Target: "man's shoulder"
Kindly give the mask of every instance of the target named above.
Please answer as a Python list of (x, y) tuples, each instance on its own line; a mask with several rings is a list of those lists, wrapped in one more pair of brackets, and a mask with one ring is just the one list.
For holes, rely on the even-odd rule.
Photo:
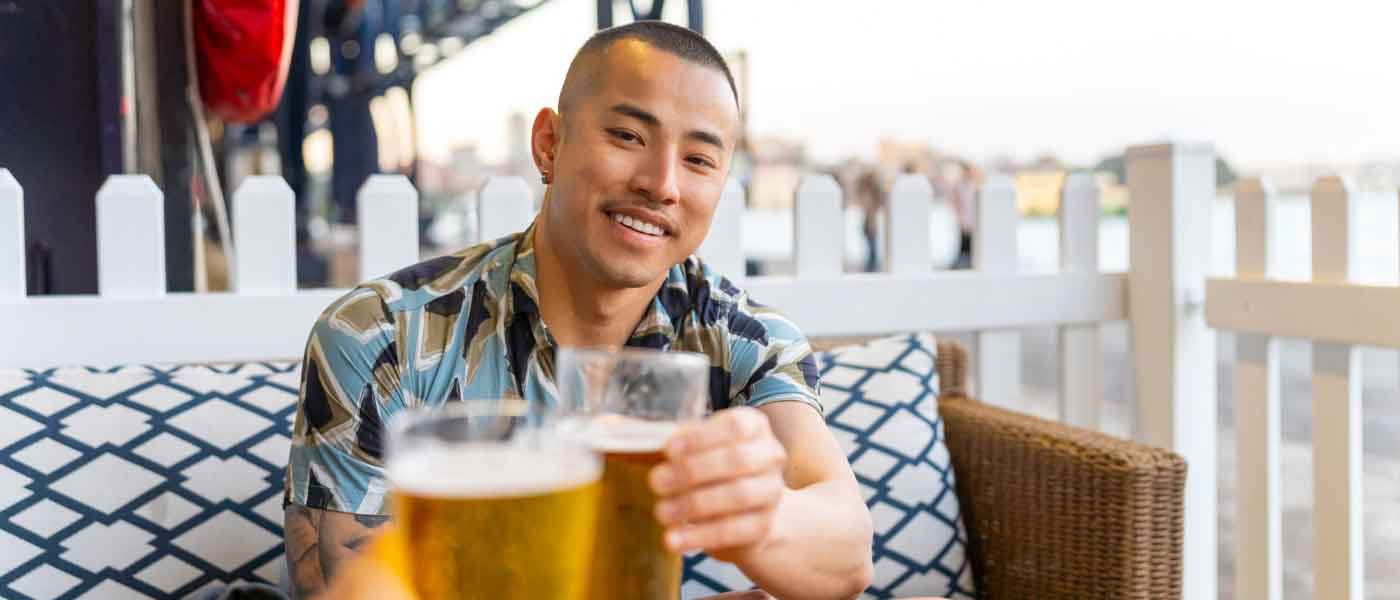
[(517, 238), (518, 234), (464, 248), (456, 252), (422, 261), (381, 277), (361, 283), (350, 294), (373, 292), (382, 301), (386, 314), (417, 311), (428, 307), (440, 311), (450, 309), (459, 310), (471, 300), (473, 287), (479, 282), (488, 281), (498, 270), (503, 274), (508, 267)]
[(720, 327), (724, 333), (767, 345), (773, 339), (788, 340), (802, 337), (801, 331), (776, 308), (765, 304), (756, 299), (739, 283), (722, 274), (696, 256), (690, 256), (680, 267), (688, 288), (693, 310), (705, 326)]
[[(822, 409), (818, 400), (819, 376), (809, 342), (797, 325), (775, 308), (755, 300), (742, 284), (722, 275), (693, 255), (682, 264), (678, 274), (686, 280), (695, 323), (704, 333), (700, 338), (722, 340), (722, 352), (726, 359), (723, 377), (713, 391), (720, 396), (711, 400), (714, 406), (728, 406), (736, 401), (755, 407), (781, 400), (799, 400), (812, 406), (820, 413)], [(712, 345), (701, 344), (698, 348), (681, 348), (710, 353), (717, 351)]]

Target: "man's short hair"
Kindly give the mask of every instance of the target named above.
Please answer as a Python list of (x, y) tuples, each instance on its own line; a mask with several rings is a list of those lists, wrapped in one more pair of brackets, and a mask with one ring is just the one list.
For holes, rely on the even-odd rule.
[(575, 62), (583, 57), (600, 53), (616, 42), (630, 39), (639, 40), (657, 49), (698, 65), (716, 70), (724, 74), (738, 106), (737, 86), (726, 60), (718, 50), (701, 35), (687, 28), (657, 20), (642, 20), (598, 31), (585, 42), (576, 55)]

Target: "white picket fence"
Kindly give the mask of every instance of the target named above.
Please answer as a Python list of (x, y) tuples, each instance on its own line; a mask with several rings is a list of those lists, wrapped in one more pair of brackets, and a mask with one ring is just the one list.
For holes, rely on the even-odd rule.
[(1239, 520), (1238, 597), (1265, 600), (1282, 599), (1279, 337), (1298, 338), (1312, 341), (1312, 397), (1314, 460), (1314, 563), (1316, 598), (1363, 599), (1363, 538), (1361, 424), (1362, 365), (1358, 346), (1400, 348), (1400, 287), (1358, 284), (1358, 196), (1348, 182), (1335, 176), (1318, 179), (1311, 192), (1312, 281), (1293, 282), (1277, 281), (1279, 244), (1275, 231), (1276, 196), (1268, 180), (1243, 180), (1236, 188), (1236, 277), (1208, 280), (1206, 311), (1210, 326), (1236, 332), (1235, 388), (1240, 501)]
[[(887, 208), (887, 273), (843, 274), (844, 229), (840, 189), (828, 176), (805, 177), (797, 193), (794, 222), (796, 275), (746, 278), (743, 283), (757, 298), (781, 308), (810, 336), (864, 335), (917, 330), (976, 332), (974, 386), (984, 401), (1013, 406), (1021, 391), (1019, 329), (1049, 325), (1059, 328), (1060, 416), (1070, 424), (1099, 427), (1102, 383), (1099, 326), (1107, 322), (1129, 320), (1136, 387), (1135, 437), (1180, 452), (1188, 461), (1184, 598), (1216, 598), (1216, 363), (1213, 327), (1240, 332), (1237, 376), (1240, 470), (1239, 598), (1281, 598), (1278, 369), (1276, 336), (1315, 339), (1314, 401), (1317, 478), (1317, 589), (1327, 598), (1361, 599), (1360, 384), (1356, 345), (1400, 347), (1400, 289), (1348, 283), (1355, 260), (1355, 198), (1338, 179), (1321, 180), (1313, 194), (1314, 282), (1292, 283), (1269, 280), (1271, 203), (1267, 184), (1244, 182), (1237, 195), (1238, 277), (1206, 280), (1215, 185), (1214, 151), (1207, 145), (1174, 143), (1133, 147), (1126, 154), (1130, 200), (1129, 273), (1098, 272), (1098, 191), (1087, 175), (1072, 175), (1064, 185), (1059, 273), (1017, 271), (1015, 191), (1011, 180), (993, 177), (981, 190), (974, 271), (933, 272), (929, 230), (932, 190), (922, 177), (903, 177), (896, 182)], [(26, 297), (24, 284), (22, 188), (0, 168), (0, 333), (0, 367), (239, 360), (298, 357), (312, 319), (344, 290), (296, 290), (292, 193), (279, 178), (249, 178), (231, 198), (235, 248), (230, 293), (167, 293), (165, 285), (160, 191), (144, 176), (111, 177), (97, 194), (99, 295)], [(417, 261), (418, 194), (403, 177), (375, 176), (358, 192), (361, 279), (379, 276)], [(492, 179), (479, 194), (479, 235), (487, 240), (523, 228), (532, 217), (532, 197), (519, 178)], [(742, 189), (730, 182), (700, 253), (723, 273), (742, 274)]]

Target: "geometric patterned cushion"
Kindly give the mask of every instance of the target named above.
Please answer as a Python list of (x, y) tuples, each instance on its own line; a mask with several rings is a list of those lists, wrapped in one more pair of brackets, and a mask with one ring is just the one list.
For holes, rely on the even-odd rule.
[(0, 371), (0, 598), (180, 598), (214, 583), (239, 580), (277, 583), (282, 563), (282, 487), (298, 384), (299, 361), (225, 365), (141, 366)]
[[(0, 598), (181, 598), (209, 585), (240, 580), (276, 583), (283, 562), (281, 493), (299, 380), (300, 361), (230, 364), (0, 371)], [(830, 351), (816, 357), (822, 376), (821, 396), (828, 425), (849, 457), (874, 519), (875, 578), (863, 598), (921, 595), (973, 598), (966, 542), (938, 412), (933, 338), (928, 335), (903, 335)], [(684, 599), (753, 586), (735, 567), (700, 554), (685, 557)]]
[[(954, 488), (955, 481), (937, 408), (937, 375), (934, 367), (935, 339), (926, 333), (883, 338), (861, 345), (834, 349), (816, 357), (821, 371), (821, 397), (828, 426), (848, 456), (876, 526), (873, 542), (874, 579), (862, 598), (883, 598), (932, 595), (953, 598), (975, 598), (971, 569), (967, 556), (967, 537)], [(718, 592), (750, 588), (752, 584), (733, 566), (698, 554), (686, 558), (684, 599)]]

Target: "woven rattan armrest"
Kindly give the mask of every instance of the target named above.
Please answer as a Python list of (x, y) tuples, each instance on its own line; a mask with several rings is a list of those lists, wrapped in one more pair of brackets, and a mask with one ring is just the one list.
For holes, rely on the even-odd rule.
[(1186, 466), (1182, 458), (1171, 452), (987, 405), (966, 396), (966, 351), (955, 342), (939, 342), (938, 357), (941, 391), (939, 407), (957, 480), (957, 490), (969, 536), (974, 574), (983, 598), (1089, 599), (1180, 598), (1183, 506)]

